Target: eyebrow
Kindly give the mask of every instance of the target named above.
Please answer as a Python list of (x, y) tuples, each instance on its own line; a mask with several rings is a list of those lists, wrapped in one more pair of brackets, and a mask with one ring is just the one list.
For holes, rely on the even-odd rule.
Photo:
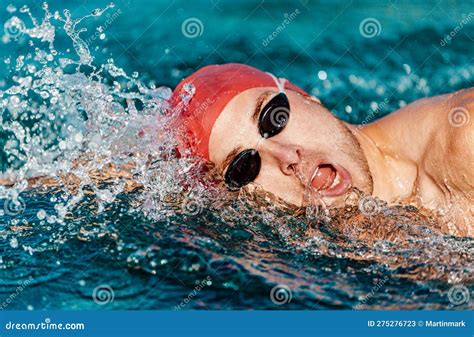
[(237, 146), (231, 151), (223, 161), (221, 165), (221, 172), (224, 173), (225, 168), (232, 162), (237, 155), (239, 153), (242, 151), (242, 147), (241, 146)]
[(267, 91), (263, 93), (262, 93), (257, 100), (256, 105), (254, 111), (252, 115), (252, 121), (255, 122), (256, 122), (261, 111), (263, 103), (268, 96), (274, 92), (272, 91)]

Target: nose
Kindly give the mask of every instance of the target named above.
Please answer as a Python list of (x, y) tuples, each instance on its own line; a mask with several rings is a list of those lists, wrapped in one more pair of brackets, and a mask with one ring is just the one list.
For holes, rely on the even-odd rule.
[(300, 165), (302, 158), (303, 154), (303, 150), (300, 146), (292, 144), (284, 144), (278, 141), (271, 139), (265, 139), (258, 145), (258, 151), (263, 154), (267, 155), (276, 161), (279, 167), (283, 174), (288, 175), (294, 175), (296, 172), (296, 166)]

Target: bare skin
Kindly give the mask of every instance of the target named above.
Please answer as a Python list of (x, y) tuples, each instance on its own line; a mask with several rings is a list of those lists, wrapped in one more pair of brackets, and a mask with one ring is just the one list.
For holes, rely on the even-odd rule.
[[(419, 100), (379, 120), (365, 126), (354, 126), (338, 120), (321, 104), (289, 90), (287, 92), (291, 109), (289, 121), (282, 133), (264, 140), (258, 133), (256, 121), (252, 119), (257, 101), (264, 94), (264, 104), (278, 92), (273, 88), (254, 88), (237, 95), (227, 104), (212, 129), (209, 149), (211, 161), (224, 173), (234, 154), (246, 149), (257, 149), (262, 159), (262, 168), (254, 183), (288, 202), (298, 206), (306, 204), (305, 191), (312, 182), (315, 167), (330, 163), (331, 169), (319, 170), (322, 179), (327, 179), (329, 185), (334, 179), (334, 172), (341, 176), (349, 175), (346, 183), (390, 203), (411, 203), (437, 212), (451, 234), (462, 236), (474, 236), (473, 217), (474, 182), (473, 123), (469, 117), (474, 108), (474, 89), (465, 89), (452, 94)], [(347, 189), (340, 187), (336, 193), (329, 193), (331, 186), (324, 186), (317, 191), (327, 205), (337, 205), (345, 200)]]
[(470, 120), (470, 114), (474, 109), (474, 89), (467, 89), (451, 94), (419, 100), (390, 115), (360, 129), (352, 127), (353, 131), (367, 156), (374, 183), (373, 195), (390, 202), (411, 202), (437, 212), (448, 226), (452, 234), (474, 236), (473, 218), (474, 204), (474, 173), (472, 169), (474, 162), (474, 154), (472, 150), (474, 143), (474, 122)]

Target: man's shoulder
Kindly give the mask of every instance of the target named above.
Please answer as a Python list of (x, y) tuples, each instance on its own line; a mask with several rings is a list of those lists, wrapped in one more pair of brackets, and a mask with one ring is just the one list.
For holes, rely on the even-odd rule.
[(428, 98), (413, 103), (412, 112), (420, 113), (420, 123), (413, 123), (413, 131), (422, 138), (426, 134), (426, 142), (423, 148), (422, 165), (426, 171), (440, 183), (447, 181), (461, 190), (472, 189), (474, 181), (472, 166), (474, 165), (474, 116), (474, 89), (471, 88), (445, 95)]
[(447, 102), (448, 108), (447, 110), (448, 134), (452, 142), (457, 143), (462, 146), (468, 146), (467, 150), (472, 153), (472, 145), (474, 145), (474, 88), (468, 88), (456, 92), (450, 95)]
[(449, 98), (450, 102), (450, 104), (456, 106), (460, 106), (472, 109), (474, 108), (474, 88), (466, 88), (461, 90), (460, 90), (451, 94)]
[(448, 100), (447, 123), (446, 129), (448, 141), (447, 156), (446, 160), (457, 170), (458, 174), (464, 181), (466, 178), (471, 186), (474, 182), (472, 180), (474, 174), (472, 168), (474, 164), (474, 88), (470, 88), (459, 91), (450, 95)]

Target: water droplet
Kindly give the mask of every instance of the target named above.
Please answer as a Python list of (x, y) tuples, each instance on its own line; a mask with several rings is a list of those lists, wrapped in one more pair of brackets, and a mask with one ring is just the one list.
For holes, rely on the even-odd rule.
[(37, 217), (40, 221), (41, 220), (45, 219), (47, 214), (46, 213), (44, 210), (39, 210), (37, 213)]
[(10, 246), (13, 248), (17, 248), (18, 246), (18, 241), (16, 237), (14, 237), (10, 239)]
[(317, 74), (319, 79), (322, 80), (326, 80), (327, 78), (327, 73), (324, 71), (322, 70), (317, 73), (319, 74)]
[(82, 133), (78, 132), (80, 133), (75, 134), (74, 139), (75, 142), (80, 143), (83, 141), (83, 137)]
[(9, 4), (7, 7), (7, 11), (10, 13), (12, 13), (16, 12), (17, 9), (16, 8), (13, 4)]
[(403, 64), (404, 69), (407, 74), (410, 74), (411, 72), (411, 67), (407, 64)]

